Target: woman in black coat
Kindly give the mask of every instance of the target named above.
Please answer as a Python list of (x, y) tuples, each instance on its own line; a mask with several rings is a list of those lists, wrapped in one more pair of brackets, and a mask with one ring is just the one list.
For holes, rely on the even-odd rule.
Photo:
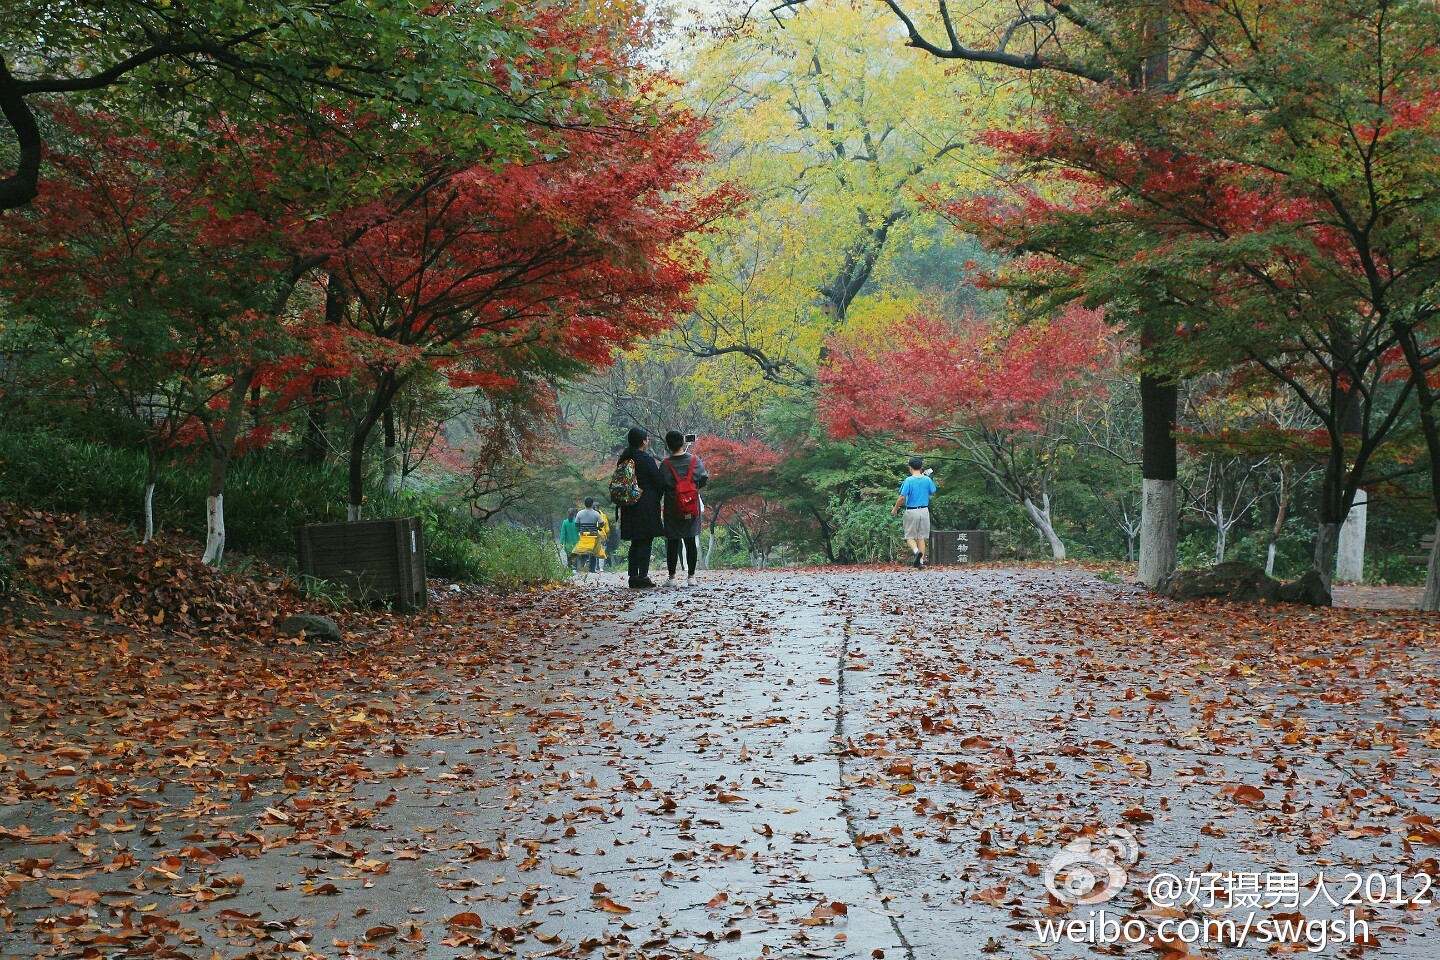
[(646, 450), (648, 446), (648, 433), (642, 428), (634, 427), (627, 433), (627, 448), (617, 460), (617, 465), (632, 459), (641, 497), (636, 503), (619, 506), (621, 539), (630, 542), (628, 561), (629, 588), (638, 589), (656, 586), (648, 574), (654, 538), (665, 536), (661, 514), (661, 496), (662, 480), (656, 461)]

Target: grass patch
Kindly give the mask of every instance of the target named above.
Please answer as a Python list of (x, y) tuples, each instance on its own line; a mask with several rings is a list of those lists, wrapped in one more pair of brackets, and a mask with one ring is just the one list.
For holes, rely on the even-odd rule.
[[(48, 428), (0, 429), (0, 498), (51, 510), (111, 517), (139, 530), (142, 525), (146, 465), (143, 451), (78, 439)], [(231, 466), (225, 494), (227, 545), (235, 566), (246, 552), (294, 567), (296, 526), (346, 519), (344, 470), (308, 466), (282, 451), (259, 451), (237, 459)], [(428, 572), (436, 579), (514, 589), (561, 580), (565, 571), (547, 531), (486, 526), (477, 522), (437, 496), (408, 492), (399, 496), (374, 498), (367, 502), (367, 518), (419, 515), (424, 526)], [(169, 463), (158, 479), (154, 503), (157, 530), (175, 530), (192, 537), (203, 537), (208, 465), (202, 460)], [(324, 595), (334, 588), (316, 584), (315, 592)]]
[(565, 576), (566, 570), (554, 541), (548, 531), (481, 524), (459, 510), (420, 494), (406, 493), (371, 502), (378, 516), (418, 516), (422, 523), (426, 547), (427, 571), (434, 578), (464, 583), (482, 584), (506, 591), (558, 581)]

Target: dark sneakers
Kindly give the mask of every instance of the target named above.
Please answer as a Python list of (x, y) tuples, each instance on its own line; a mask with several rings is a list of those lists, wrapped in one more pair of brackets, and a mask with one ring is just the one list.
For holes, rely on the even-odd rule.
[(914, 551), (914, 557), (913, 564), (916, 569), (922, 569), (922, 554), (918, 551)]

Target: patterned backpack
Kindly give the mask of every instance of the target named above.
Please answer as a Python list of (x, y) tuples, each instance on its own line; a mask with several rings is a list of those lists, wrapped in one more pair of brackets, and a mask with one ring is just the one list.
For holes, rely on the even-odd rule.
[(632, 505), (640, 501), (642, 494), (637, 480), (633, 458), (627, 458), (617, 463), (609, 485), (609, 496), (611, 503), (618, 507)]

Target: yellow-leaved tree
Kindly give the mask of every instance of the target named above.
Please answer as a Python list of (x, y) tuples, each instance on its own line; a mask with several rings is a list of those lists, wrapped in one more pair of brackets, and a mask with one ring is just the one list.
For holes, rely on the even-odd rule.
[[(709, 359), (692, 376), (698, 391), (723, 410), (753, 409), (777, 392), (812, 387), (825, 339), (851, 322), (894, 323), (923, 305), (924, 296), (895, 273), (893, 250), (919, 251), (943, 233), (926, 201), (985, 188), (993, 173), (990, 158), (975, 136), (1004, 122), (1022, 96), (1011, 75), (988, 76), (970, 69), (937, 72), (934, 60), (922, 53), (889, 45), (895, 22), (872, 4), (833, 3), (808, 6), (703, 39), (679, 67), (692, 103), (713, 121), (714, 181), (731, 183), (748, 197), (741, 211), (718, 225), (704, 242), (712, 273), (691, 316), (656, 348)], [(956, 269), (953, 284), (964, 282)]]

